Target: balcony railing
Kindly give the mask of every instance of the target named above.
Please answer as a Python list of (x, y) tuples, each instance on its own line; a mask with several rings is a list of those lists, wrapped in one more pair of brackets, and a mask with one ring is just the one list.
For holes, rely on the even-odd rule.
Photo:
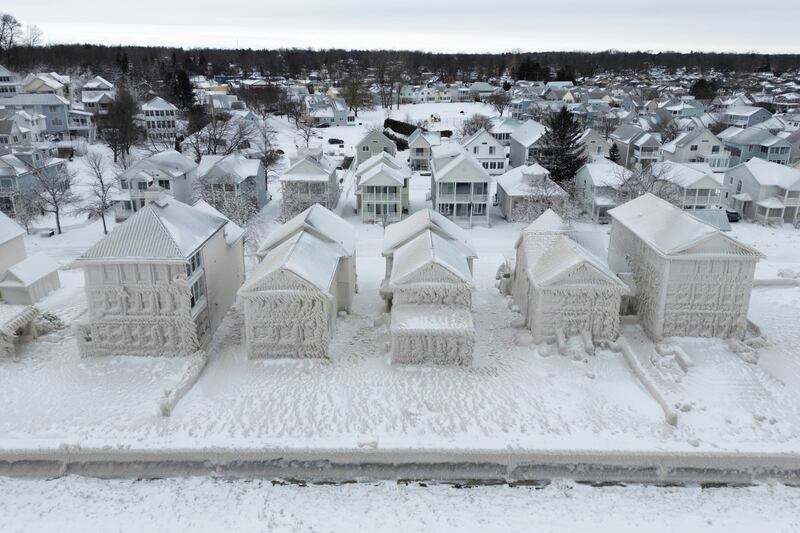
[(449, 202), (458, 203), (484, 203), (488, 202), (488, 195), (484, 194), (439, 194), (438, 199), (439, 203), (445, 203)]
[(364, 193), (362, 196), (362, 202), (400, 202), (402, 199), (401, 195), (397, 194), (386, 194)]

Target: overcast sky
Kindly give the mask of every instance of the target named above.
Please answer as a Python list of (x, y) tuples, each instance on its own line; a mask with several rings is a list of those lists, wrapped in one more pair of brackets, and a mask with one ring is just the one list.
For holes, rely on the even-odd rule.
[(87, 42), (111, 45), (122, 44), (260, 48), (301, 47), (383, 48), (440, 51), (499, 52), (513, 50), (639, 50), (800, 52), (800, 0), (782, 0), (769, 12), (750, 0), (661, 0), (658, 6), (651, 0), (398, 0), (379, 2), (344, 0), (108, 0), (80, 0), (57, 2), (50, 0), (3, 0), (1, 10), (12, 14), (24, 24), (37, 24), (44, 32), (44, 42)]

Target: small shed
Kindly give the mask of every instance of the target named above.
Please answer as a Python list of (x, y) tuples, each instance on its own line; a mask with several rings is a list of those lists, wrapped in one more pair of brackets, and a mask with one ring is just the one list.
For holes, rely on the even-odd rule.
[(32, 305), (60, 287), (60, 281), (58, 273), (58, 264), (46, 254), (40, 253), (31, 256), (10, 267), (0, 282), (0, 298), (10, 304), (27, 305)]

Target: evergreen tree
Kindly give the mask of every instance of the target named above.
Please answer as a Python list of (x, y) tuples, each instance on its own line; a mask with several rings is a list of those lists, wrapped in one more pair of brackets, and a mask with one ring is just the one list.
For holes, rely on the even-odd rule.
[(550, 171), (553, 180), (567, 190), (572, 190), (571, 183), (576, 173), (586, 162), (588, 158), (583, 147), (578, 141), (582, 133), (579, 123), (567, 110), (563, 105), (559, 112), (550, 114), (545, 121), (546, 131), (540, 142), (540, 151), (539, 162)]
[(620, 154), (618, 146), (615, 141), (611, 146), (609, 153), (607, 158), (611, 161), (615, 163), (618, 163), (620, 158)]
[(178, 70), (175, 76), (172, 87), (172, 94), (176, 105), (183, 110), (188, 110), (194, 103), (194, 95), (193, 88), (188, 75), (185, 70)]
[(714, 83), (708, 81), (704, 78), (700, 78), (690, 87), (690, 94), (698, 100), (712, 100), (716, 95), (717, 90)]

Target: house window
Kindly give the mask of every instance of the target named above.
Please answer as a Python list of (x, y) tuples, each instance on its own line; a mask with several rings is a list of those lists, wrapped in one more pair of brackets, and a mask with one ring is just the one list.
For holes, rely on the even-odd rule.
[(720, 151), (720, 146), (718, 145), (714, 145), (716, 146), (712, 146), (711, 154), (718, 154)]
[(740, 179), (737, 184), (736, 193), (737, 194), (741, 193), (742, 187), (742, 182)]
[(490, 155), (494, 155), (497, 147), (491, 146), (489, 148), (488, 146), (489, 154)]
[(202, 265), (201, 256), (199, 251), (192, 256), (190, 258), (186, 268), (187, 277), (191, 277)]
[(479, 148), (478, 146), (474, 146), (473, 148), (473, 152), (474, 154), (478, 154), (479, 152)]
[(191, 308), (195, 307), (197, 303), (201, 301), (205, 294), (205, 286), (203, 277), (201, 276), (192, 284), (191, 289)]
[(370, 149), (369, 146), (365, 145), (361, 147), (362, 152), (369, 152)]
[(166, 190), (170, 190), (171, 188), (171, 180), (167, 179), (159, 179), (157, 183), (158, 183), (158, 186)]

